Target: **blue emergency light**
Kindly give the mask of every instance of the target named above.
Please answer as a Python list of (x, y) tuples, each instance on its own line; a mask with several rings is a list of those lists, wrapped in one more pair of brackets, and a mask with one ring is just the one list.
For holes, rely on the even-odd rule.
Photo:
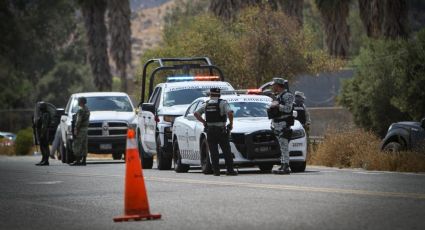
[(197, 76), (185, 75), (181, 75), (179, 76), (175, 76), (169, 77), (167, 78), (167, 82), (174, 82), (191, 81), (213, 81), (221, 79), (218, 77), (220, 76)]

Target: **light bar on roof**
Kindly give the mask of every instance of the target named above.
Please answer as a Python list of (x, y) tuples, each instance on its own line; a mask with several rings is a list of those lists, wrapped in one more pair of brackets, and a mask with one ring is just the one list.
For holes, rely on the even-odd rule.
[(196, 76), (186, 75), (184, 76), (175, 76), (169, 77), (167, 78), (167, 82), (173, 82), (190, 81), (213, 81), (220, 80), (219, 76)]

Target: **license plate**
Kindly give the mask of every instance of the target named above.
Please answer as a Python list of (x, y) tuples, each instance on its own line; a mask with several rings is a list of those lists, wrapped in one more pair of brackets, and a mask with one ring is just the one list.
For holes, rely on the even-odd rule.
[(99, 146), (101, 150), (108, 150), (112, 149), (112, 144), (100, 144), (100, 146)]

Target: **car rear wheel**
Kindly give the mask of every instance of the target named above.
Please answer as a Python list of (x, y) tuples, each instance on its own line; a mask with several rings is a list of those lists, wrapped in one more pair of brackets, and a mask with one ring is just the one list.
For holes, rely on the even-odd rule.
[(148, 157), (148, 154), (144, 151), (143, 146), (140, 140), (140, 131), (138, 131), (137, 136), (137, 141), (138, 145), (139, 155), (141, 162), (142, 168), (145, 169), (152, 169), (153, 165), (153, 158), (152, 156)]
[(274, 165), (272, 164), (262, 164), (258, 165), (258, 166), (262, 173), (263, 172), (271, 172), (272, 169)]
[(397, 152), (401, 151), (403, 146), (400, 143), (396, 142), (389, 142), (389, 143), (385, 145), (384, 150), (384, 151), (393, 152)]
[(306, 168), (306, 163), (305, 161), (303, 162), (290, 162), (290, 167), (292, 172), (304, 172)]
[(201, 161), (201, 169), (204, 174), (212, 174), (213, 172), (209, 154), (209, 150), (208, 145), (206, 138), (204, 138), (201, 143), (201, 157), (200, 155)]
[(161, 170), (170, 170), (171, 168), (172, 163), (172, 159), (168, 157), (166, 157), (164, 152), (161, 146), (160, 145), (160, 138), (158, 134), (156, 141), (157, 147), (157, 159), (158, 169)]
[(122, 153), (114, 153), (112, 154), (113, 160), (121, 160), (122, 158)]
[(180, 173), (185, 173), (189, 171), (190, 167), (190, 166), (186, 164), (182, 164), (181, 161), (181, 157), (179, 148), (178, 143), (179, 142), (175, 141), (173, 143), (173, 150), (174, 168), (175, 172)]

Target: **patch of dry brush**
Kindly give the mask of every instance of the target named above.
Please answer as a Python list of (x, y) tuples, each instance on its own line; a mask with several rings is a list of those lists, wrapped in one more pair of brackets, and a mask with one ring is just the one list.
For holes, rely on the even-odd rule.
[(323, 142), (319, 144), (312, 153), (309, 163), (315, 165), (322, 165), (331, 167), (350, 168), (361, 168), (369, 170), (399, 171), (408, 172), (425, 172), (425, 151), (417, 152), (407, 151), (395, 153), (384, 152), (380, 151), (380, 139), (372, 133), (358, 129), (354, 129), (347, 131), (340, 131), (330, 130), (325, 137)]

